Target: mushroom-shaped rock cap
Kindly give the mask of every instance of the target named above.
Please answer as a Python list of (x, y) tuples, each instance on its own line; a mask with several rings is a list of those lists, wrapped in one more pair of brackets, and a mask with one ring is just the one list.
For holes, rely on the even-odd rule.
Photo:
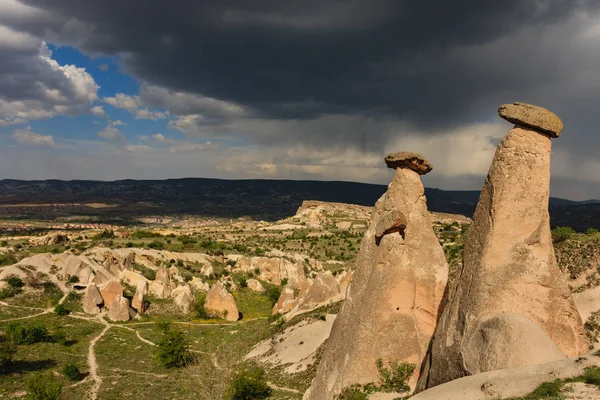
[(525, 103), (516, 102), (511, 104), (505, 104), (499, 107), (498, 112), (500, 117), (512, 123), (527, 126), (555, 138), (559, 137), (563, 128), (563, 124), (560, 118), (554, 113), (545, 108)]
[(402, 168), (407, 168), (412, 170), (416, 172), (420, 175), (428, 174), (433, 168), (432, 164), (423, 158), (420, 154), (411, 152), (394, 152), (396, 153), (391, 153), (384, 159), (388, 167), (393, 169)]

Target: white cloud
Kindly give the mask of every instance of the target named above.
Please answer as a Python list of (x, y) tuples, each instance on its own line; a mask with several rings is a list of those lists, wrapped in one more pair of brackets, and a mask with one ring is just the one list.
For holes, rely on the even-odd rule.
[(25, 145), (37, 146), (54, 147), (55, 145), (54, 137), (50, 135), (43, 135), (36, 133), (32, 131), (30, 126), (27, 126), (26, 128), (14, 130), (10, 137), (14, 140), (19, 143)]
[(136, 119), (146, 119), (155, 120), (167, 118), (169, 112), (157, 111), (152, 111), (147, 108), (140, 107), (140, 96), (132, 96), (121, 93), (117, 93), (114, 97), (104, 97), (103, 100), (114, 107), (123, 109), (128, 111), (134, 115)]
[(97, 105), (99, 106), (94, 106), (90, 108), (90, 110), (92, 114), (97, 116), (100, 117), (108, 118), (108, 116), (105, 111), (104, 112), (103, 106)]
[(0, 24), (0, 53), (2, 53), (2, 63), (0, 63), (0, 82), (0, 126), (27, 122), (29, 120), (49, 118), (59, 115), (76, 115), (90, 112), (90, 106), (98, 99), (97, 94), (98, 86), (92, 77), (84, 68), (80, 68), (73, 65), (60, 65), (52, 58), (52, 54), (44, 42), (31, 36), (14, 31)]
[(109, 121), (108, 125), (101, 131), (97, 133), (97, 137), (98, 136), (110, 142), (117, 143), (122, 143), (122, 144), (126, 143), (126, 139), (125, 135), (116, 128), (116, 126), (123, 125), (122, 121), (117, 120), (115, 121)]

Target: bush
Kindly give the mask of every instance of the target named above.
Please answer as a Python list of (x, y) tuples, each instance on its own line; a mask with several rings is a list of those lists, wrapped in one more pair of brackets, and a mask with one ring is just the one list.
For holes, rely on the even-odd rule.
[(380, 388), (390, 392), (403, 392), (411, 390), (407, 383), (416, 368), (415, 364), (405, 362), (399, 363), (395, 361), (389, 362), (388, 367), (384, 367), (382, 359), (380, 357), (376, 362), (376, 366), (379, 372), (380, 378)]
[(23, 326), (16, 322), (11, 322), (6, 328), (6, 336), (13, 344), (32, 344), (42, 342), (48, 342), (52, 341), (52, 338), (48, 331), (48, 329), (39, 323), (32, 326)]
[(4, 368), (12, 363), (13, 357), (17, 350), (17, 346), (12, 342), (5, 336), (0, 336), (0, 370), (3, 370)]
[(183, 367), (191, 361), (191, 353), (189, 349), (189, 344), (187, 339), (183, 332), (174, 330), (165, 333), (158, 343), (155, 350), (155, 356), (161, 364), (167, 368), (178, 367)]
[(0, 290), (0, 300), (6, 299), (12, 297), (19, 294), (23, 291), (22, 288), (17, 287), (13, 287), (9, 285)]
[(591, 368), (586, 368), (585, 372), (583, 376), (584, 382), (587, 384), (595, 385), (600, 387), (600, 368), (598, 367), (589, 367)]
[(195, 311), (198, 318), (205, 319), (209, 319), (210, 317), (204, 307), (206, 300), (206, 294), (202, 293), (199, 293), (195, 295), (194, 310)]
[(534, 390), (531, 394), (527, 396), (527, 398), (536, 399), (543, 399), (550, 398), (548, 399), (561, 398), (561, 390), (563, 386), (563, 382), (560, 380), (554, 380), (556, 381), (543, 383)]
[(57, 315), (61, 316), (65, 316), (69, 314), (70, 314), (70, 310), (62, 304), (58, 304), (54, 309), (54, 311)]
[(594, 228), (588, 228), (585, 233), (588, 235), (592, 235), (598, 233), (598, 229)]
[(79, 280), (78, 276), (74, 275), (73, 276), (69, 276), (69, 278), (67, 282), (72, 284), (79, 283), (80, 280)]
[(572, 227), (565, 227), (557, 226), (556, 228), (552, 229), (551, 234), (552, 234), (552, 238), (554, 243), (558, 243), (566, 240), (570, 238), (575, 232)]
[(11, 288), (20, 288), (24, 286), (24, 284), (23, 280), (19, 277), (15, 275), (9, 275), (5, 280)]
[(273, 304), (277, 303), (278, 300), (281, 295), (281, 291), (280, 287), (272, 286), (267, 288), (266, 294), (271, 301), (272, 305)]
[(163, 235), (148, 230), (138, 229), (136, 229), (130, 236), (137, 239), (150, 238), (160, 237)]
[(14, 254), (10, 253), (3, 253), (5, 254), (0, 254), (0, 266), (12, 265), (18, 262)]
[(155, 280), (156, 276), (156, 271), (152, 269), (137, 263), (132, 266), (141, 273), (146, 279), (151, 280)]
[(164, 247), (164, 242), (159, 240), (153, 240), (152, 242), (148, 243), (148, 247), (152, 249), (162, 250)]
[(61, 298), (63, 294), (59, 287), (55, 284), (52, 282), (44, 282), (43, 285), (43, 289), (44, 295), (54, 299), (59, 299)]
[(93, 236), (92, 237), (93, 241), (94, 240), (112, 239), (115, 238), (115, 235), (113, 230), (105, 229), (104, 231), (100, 233)]
[(343, 389), (341, 393), (337, 395), (336, 400), (368, 400), (368, 394), (363, 392), (360, 385), (353, 385)]
[(272, 390), (267, 384), (263, 368), (253, 367), (241, 371), (236, 374), (227, 392), (228, 396), (231, 400), (247, 400), (264, 399), (270, 397)]
[(54, 378), (51, 373), (42, 375), (38, 372), (25, 381), (25, 387), (27, 391), (26, 399), (31, 400), (57, 400), (60, 398), (61, 390), (61, 386)]
[(78, 381), (82, 379), (83, 375), (80, 371), (76, 364), (72, 363), (70, 363), (64, 366), (62, 371), (65, 376), (72, 381)]

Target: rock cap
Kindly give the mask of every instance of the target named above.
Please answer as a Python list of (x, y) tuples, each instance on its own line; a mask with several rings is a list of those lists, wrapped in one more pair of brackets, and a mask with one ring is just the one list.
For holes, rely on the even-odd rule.
[(559, 137), (563, 128), (563, 124), (560, 118), (554, 113), (545, 108), (526, 103), (516, 102), (514, 103), (501, 105), (498, 110), (498, 115), (502, 118), (512, 123), (527, 126), (555, 138)]
[(426, 174), (433, 169), (433, 165), (422, 156), (420, 154), (412, 152), (394, 152), (385, 157), (385, 161), (388, 168), (396, 169), (399, 168), (407, 168), (412, 170), (416, 172), (420, 175)]

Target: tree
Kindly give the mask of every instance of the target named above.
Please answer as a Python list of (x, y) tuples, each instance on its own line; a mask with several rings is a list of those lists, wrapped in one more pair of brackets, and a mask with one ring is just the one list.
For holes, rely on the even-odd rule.
[(155, 350), (155, 355), (159, 362), (167, 368), (178, 367), (183, 367), (191, 361), (192, 357), (191, 353), (189, 349), (189, 344), (188, 340), (183, 332), (176, 330), (168, 330), (163, 336), (158, 343)]
[(78, 381), (82, 379), (83, 377), (79, 369), (76, 364), (72, 363), (69, 363), (63, 367), (63, 373), (66, 377), (72, 381)]
[(54, 378), (51, 373), (47, 374), (42, 374), (38, 372), (25, 381), (25, 387), (27, 391), (26, 399), (31, 400), (58, 400), (60, 397), (62, 387)]
[(235, 374), (234, 378), (227, 392), (229, 399), (234, 400), (254, 400), (269, 398), (273, 390), (268, 385), (266, 381), (264, 370), (261, 368), (255, 366), (242, 370)]
[(17, 350), (17, 346), (5, 336), (1, 334), (0, 339), (0, 370), (3, 370), (4, 368), (12, 363), (14, 355)]
[(551, 231), (552, 237), (554, 243), (558, 243), (566, 240), (570, 238), (575, 232), (572, 227), (564, 227), (558, 226)]

